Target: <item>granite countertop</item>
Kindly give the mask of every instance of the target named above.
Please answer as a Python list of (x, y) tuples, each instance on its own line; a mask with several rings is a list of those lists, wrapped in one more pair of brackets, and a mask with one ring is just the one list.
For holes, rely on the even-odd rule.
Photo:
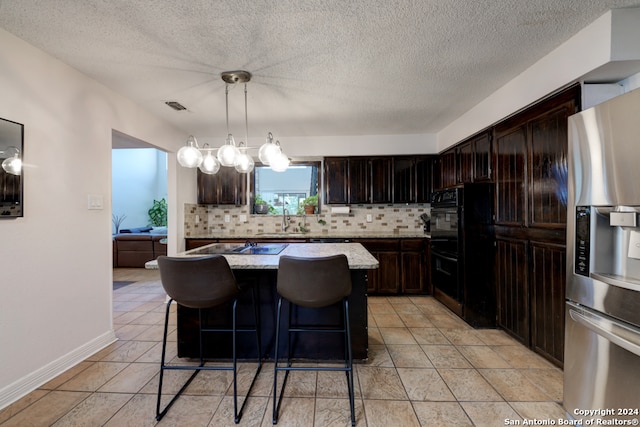
[[(304, 257), (320, 257), (341, 254), (347, 255), (350, 269), (373, 269), (378, 268), (378, 262), (360, 243), (290, 243), (279, 255), (224, 255), (232, 269), (278, 269), (279, 256), (286, 255)], [(194, 253), (203, 248), (198, 248), (178, 254), (177, 256), (201, 256)], [(150, 269), (156, 269), (158, 268), (156, 259), (145, 263), (145, 268)]]
[(425, 233), (416, 229), (416, 231), (402, 231), (398, 232), (390, 231), (371, 231), (355, 232), (351, 231), (347, 232), (333, 231), (329, 233), (325, 232), (309, 232), (305, 233), (295, 232), (286, 233), (276, 232), (263, 232), (247, 234), (234, 234), (228, 233), (188, 236), (187, 239), (240, 239), (277, 238), (284, 239), (289, 238), (312, 239), (326, 238), (349, 239), (386, 238), (431, 238), (430, 233)]

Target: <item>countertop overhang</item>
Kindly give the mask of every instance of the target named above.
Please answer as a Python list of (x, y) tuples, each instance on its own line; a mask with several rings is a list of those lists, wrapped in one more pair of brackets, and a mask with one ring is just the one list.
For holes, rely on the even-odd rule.
[[(276, 255), (244, 255), (224, 254), (232, 269), (277, 269), (280, 256), (287, 255), (301, 257), (322, 257), (340, 254), (346, 254), (350, 269), (364, 269), (366, 270), (378, 268), (379, 264), (375, 257), (370, 253), (359, 243), (290, 243), (283, 251)], [(190, 257), (203, 256), (198, 253), (203, 247), (177, 254), (177, 256)], [(156, 259), (145, 263), (145, 268), (150, 269), (157, 269), (158, 267)]]

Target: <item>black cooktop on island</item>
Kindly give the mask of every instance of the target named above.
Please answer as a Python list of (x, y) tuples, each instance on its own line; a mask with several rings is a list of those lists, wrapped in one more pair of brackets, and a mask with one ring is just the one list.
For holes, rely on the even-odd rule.
[(220, 243), (209, 245), (205, 247), (195, 249), (188, 254), (205, 255), (223, 254), (236, 255), (276, 255), (283, 251), (288, 245), (288, 243), (273, 243), (260, 243), (262, 244), (248, 242), (243, 245), (228, 243)]

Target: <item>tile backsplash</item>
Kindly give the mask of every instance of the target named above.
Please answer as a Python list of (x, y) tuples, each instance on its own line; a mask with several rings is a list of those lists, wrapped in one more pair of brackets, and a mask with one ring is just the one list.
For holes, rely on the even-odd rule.
[[(322, 206), (321, 214), (307, 215), (292, 215), (288, 232), (298, 231), (302, 227), (312, 233), (320, 233), (330, 235), (338, 231), (342, 233), (353, 231), (357, 233), (368, 232), (423, 232), (423, 223), (419, 216), (424, 213), (430, 214), (430, 204), (424, 204), (396, 205), (386, 204), (384, 205), (351, 205), (349, 214), (339, 213), (331, 213), (331, 206)], [(259, 215), (250, 213), (250, 206), (221, 206), (190, 204), (185, 204), (185, 237), (197, 237), (227, 235), (232, 236), (237, 235), (244, 236), (257, 233), (274, 233), (281, 232), (282, 215)], [(371, 221), (367, 222), (369, 214)]]

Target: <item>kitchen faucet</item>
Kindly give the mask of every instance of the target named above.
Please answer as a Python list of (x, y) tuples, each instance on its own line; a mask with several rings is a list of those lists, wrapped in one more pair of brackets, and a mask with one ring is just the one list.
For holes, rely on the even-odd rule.
[(284, 232), (286, 231), (290, 224), (290, 218), (288, 210), (287, 211), (286, 207), (283, 207), (283, 214), (281, 231)]

